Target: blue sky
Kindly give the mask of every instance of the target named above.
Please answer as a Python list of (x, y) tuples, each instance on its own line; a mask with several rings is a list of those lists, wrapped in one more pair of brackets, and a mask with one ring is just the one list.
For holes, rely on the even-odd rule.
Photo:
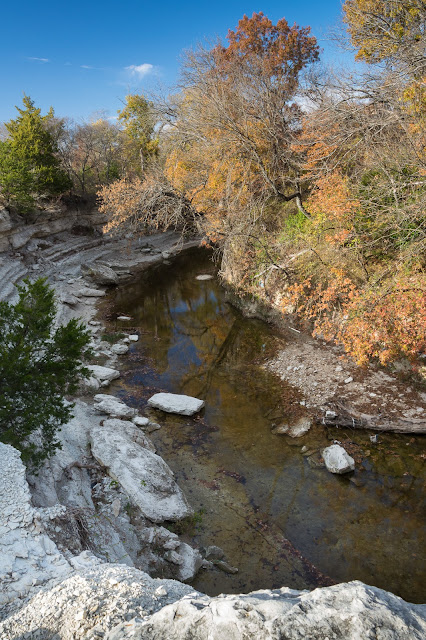
[(323, 49), (325, 60), (332, 60), (340, 56), (326, 39), (327, 28), (338, 22), (341, 11), (341, 0), (322, 0), (247, 2), (219, 0), (207, 2), (152, 2), (128, 0), (112, 3), (90, 0), (67, 3), (45, 0), (39, 3), (26, 0), (19, 2), (10, 0), (2, 9), (2, 41), (0, 61), (2, 96), (0, 103), (0, 122), (16, 116), (15, 104), (21, 105), (23, 92), (29, 94), (44, 113), (52, 104), (58, 116), (69, 116), (77, 119), (86, 118), (98, 110), (105, 110), (108, 116), (115, 116), (126, 94), (171, 87), (178, 77), (180, 53), (204, 39), (225, 38), (228, 28), (235, 28), (240, 18), (261, 10), (274, 22), (283, 17), (302, 26), (309, 24)]

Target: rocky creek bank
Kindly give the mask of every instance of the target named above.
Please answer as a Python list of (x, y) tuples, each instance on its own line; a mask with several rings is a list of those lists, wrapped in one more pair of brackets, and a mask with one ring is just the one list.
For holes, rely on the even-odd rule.
[(95, 361), (91, 364), (92, 376), (81, 387), (81, 396), (75, 400), (74, 418), (60, 432), (62, 448), (48, 461), (37, 476), (27, 476), (17, 451), (7, 445), (0, 445), (0, 606), (0, 637), (6, 640), (28, 639), (151, 638), (330, 638), (378, 637), (374, 630), (380, 628), (381, 638), (423, 638), (426, 631), (424, 606), (412, 605), (384, 591), (355, 582), (308, 592), (283, 589), (240, 596), (206, 597), (185, 585), (203, 565), (211, 570), (211, 563), (164, 525), (191, 517), (192, 510), (166, 463), (157, 455), (148, 434), (159, 426), (107, 393), (108, 384), (120, 374), (116, 363), (138, 336), (128, 331), (115, 345), (103, 339), (102, 326), (94, 319), (97, 301), (105, 295), (105, 287), (129, 280), (141, 269), (165, 260), (183, 247), (172, 232), (147, 238), (141, 242), (117, 241), (102, 237), (83, 237), (55, 227), (42, 229), (43, 242), (34, 233), (18, 242), (9, 239), (19, 237), (19, 230), (3, 229), (7, 241), (0, 256), (0, 299), (15, 300), (14, 285), (27, 275), (47, 277), (57, 293), (59, 324), (73, 317), (84, 318), (92, 332)]
[(421, 367), (420, 376), (416, 380), (408, 362), (401, 361), (386, 369), (373, 363), (365, 367), (358, 367), (339, 345), (313, 338), (307, 333), (297, 328), (299, 320), (291, 314), (283, 316), (271, 300), (269, 306), (247, 297), (238, 297), (233, 289), (229, 287), (229, 299), (248, 317), (257, 317), (278, 327), (282, 340), (280, 344), (267, 360), (265, 367), (299, 390), (301, 395), (299, 402), (304, 411), (313, 421), (324, 425), (384, 432), (426, 434), (426, 365)]

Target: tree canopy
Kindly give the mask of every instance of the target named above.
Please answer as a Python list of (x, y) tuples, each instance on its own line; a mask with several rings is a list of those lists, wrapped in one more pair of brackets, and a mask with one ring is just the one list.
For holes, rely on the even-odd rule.
[(0, 186), (1, 192), (7, 203), (15, 204), (20, 210), (25, 210), (34, 205), (36, 198), (40, 196), (50, 196), (60, 194), (70, 188), (71, 182), (66, 173), (62, 168), (57, 154), (58, 150), (53, 136), (48, 126), (54, 115), (52, 108), (45, 116), (41, 116), (41, 111), (28, 96), (23, 96), (23, 108), (16, 107), (19, 114), (17, 118), (5, 124), (9, 137), (0, 144)]
[(118, 111), (118, 120), (122, 125), (127, 139), (125, 145), (125, 153), (127, 154), (128, 166), (138, 173), (144, 170), (145, 166), (149, 159), (157, 155), (159, 142), (155, 132), (155, 126), (156, 122), (153, 110), (153, 104), (142, 95), (133, 94), (126, 96), (124, 109)]

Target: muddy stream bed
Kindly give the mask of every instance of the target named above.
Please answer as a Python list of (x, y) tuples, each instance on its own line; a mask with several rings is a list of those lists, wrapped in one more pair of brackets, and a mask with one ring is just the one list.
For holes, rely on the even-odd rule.
[[(356, 579), (387, 589), (411, 602), (425, 602), (424, 461), (421, 456), (425, 437), (382, 433), (377, 444), (370, 443), (369, 432), (313, 426), (306, 435), (295, 439), (271, 433), (271, 425), (303, 415), (303, 394), (261, 367), (266, 358), (275, 354), (284, 341), (277, 330), (260, 321), (245, 318), (226, 300), (226, 293), (217, 280), (196, 280), (198, 274), (216, 274), (208, 253), (197, 250), (182, 254), (171, 263), (152, 268), (132, 283), (111, 292), (101, 312), (109, 318), (107, 331), (136, 330), (141, 336), (121, 363), (122, 377), (112, 385), (110, 390), (163, 426), (151, 435), (158, 453), (167, 461), (197, 514), (182, 536), (197, 546), (219, 545), (225, 552), (227, 562), (239, 570), (234, 575), (217, 570), (202, 570), (193, 583), (194, 588), (211, 595), (275, 587), (309, 588)], [(146, 409), (147, 399), (159, 390), (186, 394), (205, 399), (206, 407), (195, 420)], [(355, 473), (337, 477), (322, 467), (319, 450), (336, 439), (348, 446), (357, 463)], [(110, 320), (121, 314), (132, 316), (129, 322)]]

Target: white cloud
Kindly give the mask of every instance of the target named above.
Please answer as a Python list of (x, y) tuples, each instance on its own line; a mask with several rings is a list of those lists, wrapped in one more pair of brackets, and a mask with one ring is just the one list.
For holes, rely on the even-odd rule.
[(154, 66), (149, 63), (144, 63), (140, 65), (132, 65), (125, 67), (125, 70), (129, 72), (131, 76), (137, 77), (139, 79), (143, 78), (154, 70)]
[(27, 60), (39, 62), (46, 63), (50, 62), (50, 60), (46, 58), (36, 57), (27, 57)]
[(94, 69), (94, 67), (89, 65), (80, 65), (80, 68), (87, 69)]

